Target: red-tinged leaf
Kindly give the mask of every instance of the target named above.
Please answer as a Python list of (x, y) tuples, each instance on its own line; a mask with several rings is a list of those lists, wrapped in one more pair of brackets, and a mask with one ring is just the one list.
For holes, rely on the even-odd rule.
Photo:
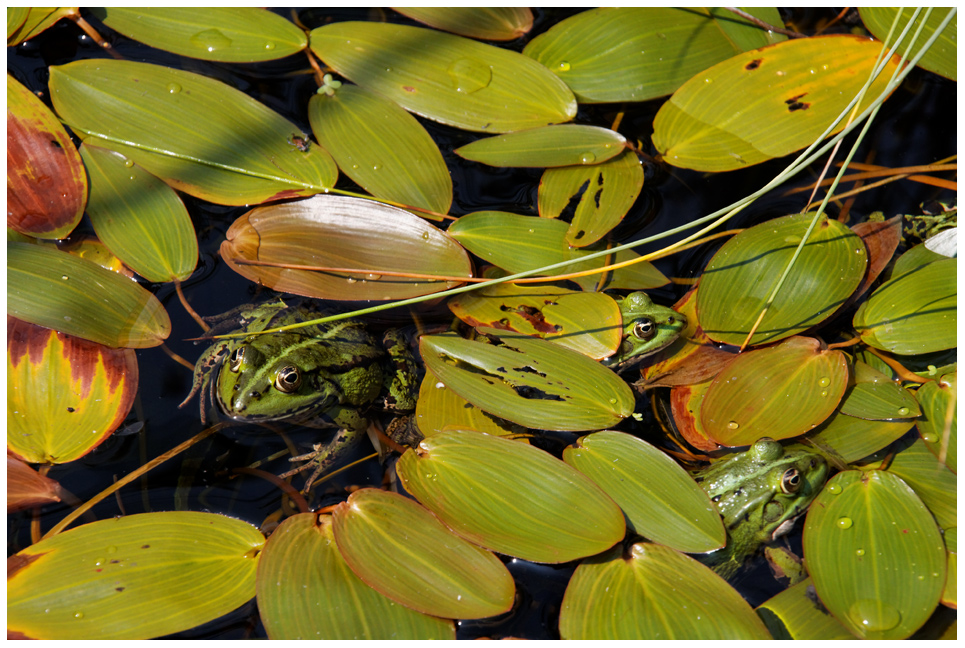
[(7, 332), (8, 419), (7, 440), (8, 451), (31, 463), (65, 463), (85, 455), (107, 438), (125, 419), (133, 403), (138, 381), (138, 368), (133, 349), (113, 349), (8, 317)]
[(63, 238), (73, 230), (83, 214), (87, 196), (87, 176), (79, 154), (66, 131), (50, 110), (31, 92), (8, 74), (7, 81), (7, 178), (8, 226), (21, 233), (40, 238)]
[(60, 486), (57, 482), (39, 474), (22, 461), (8, 454), (7, 459), (7, 509), (8, 513), (41, 505), (52, 502), (57, 502), (61, 499), (59, 495)]

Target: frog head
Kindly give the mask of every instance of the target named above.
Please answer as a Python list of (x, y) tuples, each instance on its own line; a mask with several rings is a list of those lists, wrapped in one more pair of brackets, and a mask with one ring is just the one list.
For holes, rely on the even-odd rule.
[(670, 308), (655, 304), (644, 292), (634, 292), (618, 302), (623, 320), (623, 337), (620, 347), (614, 355), (602, 360), (602, 364), (615, 370), (622, 370), (630, 364), (665, 348), (675, 341), (687, 324), (686, 317)]
[(756, 551), (758, 546), (788, 532), (795, 518), (804, 512), (822, 488), (830, 470), (825, 458), (804, 446), (796, 445), (785, 447), (770, 438), (761, 438), (745, 452), (732, 455), (699, 472), (695, 477), (717, 506), (729, 534), (727, 549), (733, 563), (739, 565), (742, 560)]
[(267, 353), (259, 338), (253, 338), (233, 345), (219, 373), (215, 390), (217, 399), (223, 411), (235, 421), (270, 421), (286, 419), (296, 420), (309, 418), (316, 413), (330, 409), (341, 403), (341, 391), (337, 382), (328, 378), (325, 372), (299, 362), (299, 354), (291, 352), (278, 356)]

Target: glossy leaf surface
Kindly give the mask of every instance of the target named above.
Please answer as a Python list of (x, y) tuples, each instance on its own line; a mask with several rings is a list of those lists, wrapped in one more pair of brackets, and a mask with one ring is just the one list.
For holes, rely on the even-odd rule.
[(91, 181), (90, 195), (87, 211), (97, 236), (125, 263), (143, 277), (153, 282), (184, 280), (191, 276), (197, 264), (198, 246), (193, 224), (185, 206), (174, 190), (121, 155), (108, 150), (83, 144), (80, 150)]
[(957, 371), (956, 373), (942, 376), (940, 380), (926, 383), (917, 390), (916, 395), (922, 406), (923, 416), (916, 421), (923, 440), (931, 452), (953, 472), (957, 473)]
[(957, 609), (957, 526), (945, 531), (943, 538), (945, 542), (947, 553), (947, 577), (945, 586), (942, 596), (942, 603), (947, 606)]
[(256, 583), (259, 614), (271, 639), (318, 639), (341, 640), (376, 639), (454, 639), (453, 622), (422, 614), (399, 604), (370, 588), (353, 573), (337, 549), (330, 516), (305, 513), (287, 518), (272, 534), (260, 559)]
[[(957, 16), (952, 19), (938, 39), (919, 61), (918, 66), (953, 80), (957, 80)], [(899, 34), (912, 17), (915, 11), (914, 7), (905, 8), (878, 6), (859, 8), (861, 20), (870, 32), (879, 40), (884, 41), (887, 37), (895, 18), (900, 11), (901, 15), (895, 27), (895, 35)], [(950, 8), (944, 7), (935, 7), (926, 21), (924, 10), (919, 14), (911, 31), (912, 35), (924, 19), (924, 27), (910, 54), (915, 55), (923, 42), (932, 36), (946, 16)], [(899, 46), (899, 52), (905, 53), (908, 49), (906, 44)], [(893, 44), (895, 38), (893, 34), (889, 47)]]
[(585, 436), (564, 450), (564, 461), (589, 477), (621, 507), (632, 531), (658, 543), (686, 553), (703, 553), (722, 548), (726, 542), (726, 532), (719, 514), (707, 495), (675, 461), (646, 442), (628, 434), (607, 430)]
[(887, 471), (899, 477), (912, 488), (943, 529), (957, 527), (957, 477), (946, 466), (942, 466), (920, 438), (911, 443), (903, 442), (887, 467)]
[(13, 7), (7, 6), (7, 37), (8, 39), (23, 25), (27, 18), (31, 8), (25, 7)]
[(808, 578), (772, 597), (756, 609), (775, 638), (787, 638), (799, 640), (847, 640), (856, 638), (822, 606), (815, 606), (812, 581)]
[[(746, 230), (728, 241), (713, 257), (702, 276), (697, 293), (697, 312), (702, 329), (715, 341), (736, 345), (742, 345), (804, 235), (812, 218), (812, 214), (798, 214), (771, 220)], [(776, 341), (802, 332), (826, 319), (852, 295), (864, 276), (867, 260), (864, 244), (851, 230), (836, 221), (822, 218), (815, 227), (774, 300), (750, 341), (751, 345)]]
[(606, 161), (623, 151), (626, 146), (626, 139), (615, 131), (595, 126), (572, 124), (565, 124), (531, 129), (480, 139), (454, 150), (456, 154), (466, 159), (497, 167), (558, 167), (574, 165), (591, 165)]
[[(558, 23), (531, 41), (523, 51), (558, 75), (574, 92), (581, 103), (642, 101), (670, 94), (692, 76), (744, 49), (764, 46), (785, 38), (764, 31), (725, 11), (718, 10), (716, 20), (708, 9), (695, 7), (681, 8), (624, 7), (620, 8), (600, 8), (582, 12)], [(774, 9), (751, 8), (751, 12), (775, 25), (780, 24), (780, 17)]]
[(515, 585), (509, 571), (495, 555), (453, 533), (428, 510), (402, 495), (371, 488), (355, 491), (347, 501), (337, 506), (333, 513), (334, 534), (340, 552), (355, 574), (376, 590), (410, 608), (438, 617), (468, 619), (488, 617), (506, 612), (514, 605)]
[[(571, 260), (576, 262), (552, 271), (553, 275), (583, 271), (604, 266), (604, 261), (600, 259), (579, 263), (579, 259), (587, 255), (589, 251), (572, 248), (567, 242), (569, 226), (562, 221), (536, 218), (503, 212), (473, 212), (460, 218), (446, 231), (472, 253), (510, 273), (521, 272), (539, 267)], [(669, 280), (649, 262), (645, 261), (614, 271), (606, 287), (641, 290), (665, 285)], [(585, 290), (593, 290), (599, 281), (599, 274), (572, 279)], [(639, 257), (630, 250), (613, 255), (615, 263)]]
[[(879, 42), (851, 35), (832, 35), (790, 40), (734, 56), (696, 75), (678, 89), (659, 111), (654, 122), (653, 144), (666, 162), (675, 166), (703, 171), (726, 171), (742, 168), (791, 153), (807, 146), (819, 136), (844, 109), (868, 78), (882, 46)], [(866, 105), (883, 91), (898, 62), (893, 57), (866, 94)], [(835, 133), (845, 127), (843, 121), (836, 126)]]
[(38, 507), (44, 504), (60, 501), (60, 487), (57, 482), (39, 474), (24, 462), (8, 454), (7, 459), (7, 513), (34, 507)]
[(133, 403), (138, 384), (138, 366), (133, 349), (114, 349), (15, 319), (7, 316), (7, 404), (7, 449), (30, 463), (66, 463), (85, 455), (102, 442), (124, 421)]
[(624, 518), (617, 505), (581, 473), (543, 451), (521, 443), (472, 431), (450, 430), (423, 440), (416, 451), (409, 450), (398, 460), (397, 471), (404, 487), (455, 532), (472, 542), (497, 552), (536, 562), (559, 563), (598, 553), (610, 547), (624, 536)]
[(448, 212), (452, 201), (452, 183), (449, 172), (436, 144), (428, 133), (414, 117), (393, 102), (357, 86), (343, 85), (330, 95), (323, 93), (314, 95), (309, 102), (309, 119), (314, 133), (319, 142), (333, 157), (342, 171), (354, 181), (374, 196), (444, 214)]
[(576, 115), (576, 102), (570, 90), (550, 72), (533, 60), (518, 53), (432, 30), (401, 25), (347, 21), (319, 27), (310, 33), (311, 49), (337, 72), (363, 87), (391, 99), (410, 111), (439, 122), (472, 131), (507, 132), (569, 121)]
[(303, 152), (291, 139), (302, 135), (294, 124), (244, 93), (221, 82), (194, 73), (143, 63), (100, 59), (78, 61), (50, 68), (50, 91), (55, 110), (73, 130), (98, 138), (90, 143), (118, 151), (176, 188), (196, 197), (226, 205), (242, 205), (315, 194), (334, 185), (338, 173), (335, 164), (323, 149), (315, 147)]
[(62, 7), (58, 8), (42, 7), (30, 7), (27, 15), (17, 28), (12, 34), (8, 24), (8, 46), (17, 45), (40, 34), (62, 18), (79, 13), (77, 7)]
[[(231, 225), (221, 246), (221, 255), (232, 269), (251, 280), (281, 291), (318, 298), (344, 300), (376, 299), (380, 300), (399, 299), (436, 292), (456, 286), (458, 282), (381, 275), (381, 271), (410, 272), (444, 276), (471, 276), (471, 266), (467, 253), (445, 233), (407, 211), (372, 201), (357, 198), (324, 195), (305, 200), (258, 207), (242, 216)], [(241, 264), (241, 260), (367, 270), (367, 273), (329, 272)]]
[(473, 405), (447, 387), (428, 371), (420, 387), (415, 415), (419, 430), (427, 437), (449, 429), (466, 429), (498, 436), (511, 434), (515, 425), (493, 416)]
[(854, 462), (882, 449), (902, 436), (916, 424), (914, 419), (906, 419), (893, 421), (881, 420), (869, 420), (852, 417), (836, 411), (823, 423), (808, 435), (808, 438), (820, 447), (831, 449), (846, 462)]
[(112, 347), (146, 348), (160, 345), (170, 334), (171, 326), (169, 317), (157, 298), (126, 277), (105, 269), (92, 262), (58, 250), (24, 243), (7, 243), (7, 313), (23, 320)]
[(778, 440), (800, 436), (829, 417), (836, 408), (846, 389), (848, 378), (847, 360), (839, 350), (821, 350), (819, 342), (813, 338), (793, 337), (776, 346), (743, 353), (725, 367), (710, 386), (701, 404), (701, 423), (708, 436), (717, 443), (731, 447), (749, 445), (765, 435)]
[(81, 637), (104, 639), (147, 639), (186, 630), (234, 610), (254, 596), (257, 558), (265, 539), (258, 530), (247, 523), (220, 515), (185, 511), (140, 514), (94, 522), (43, 540), (11, 557), (16, 568), (8, 578), (7, 628), (36, 639), (74, 639)]
[(504, 283), (454, 296), (448, 300), (449, 309), (461, 320), (472, 327), (490, 327), (540, 337), (598, 360), (612, 355), (620, 345), (623, 328), (621, 313), (618, 304), (610, 297), (602, 293), (579, 292), (552, 286), (532, 286), (523, 284)]
[(945, 259), (915, 268), (880, 285), (854, 315), (853, 324), (864, 342), (876, 348), (899, 354), (919, 354), (953, 348), (957, 345), (957, 259)]
[(915, 397), (898, 383), (890, 380), (887, 376), (875, 370), (863, 362), (855, 362), (855, 385), (849, 390), (841, 404), (841, 413), (860, 418), (885, 420), (918, 417), (921, 411)]
[(563, 639), (591, 640), (610, 639), (644, 639), (659, 640), (678, 639), (703, 640), (726, 639), (769, 639), (770, 635), (748, 604), (722, 579), (705, 566), (690, 558), (669, 548), (641, 542), (634, 544), (623, 556), (621, 546), (579, 566), (571, 579), (564, 596), (560, 614), (560, 634)]
[(601, 164), (589, 166), (577, 166), (549, 169), (542, 175), (538, 193), (538, 205), (540, 217), (557, 219), (573, 199), (579, 200), (565, 239), (571, 246), (578, 247), (589, 245), (598, 241), (621, 222), (640, 194), (644, 180), (643, 168), (638, 157), (634, 152), (628, 150)]
[(542, 340), (492, 329), (482, 329), (482, 333), (498, 338), (500, 345), (468, 340), (451, 335), (423, 336), (420, 340), (420, 352), (428, 370), (448, 387), (473, 404), (494, 415), (530, 428), (577, 431), (601, 429), (615, 425), (633, 412), (634, 398), (628, 385), (613, 372), (582, 354)]
[(500, 41), (516, 39), (529, 31), (533, 24), (533, 12), (527, 7), (452, 7), (437, 6), (433, 7), (394, 7), (395, 11), (432, 27), (471, 38)]
[(219, 62), (251, 63), (276, 59), (295, 54), (307, 46), (307, 38), (304, 32), (291, 22), (266, 9), (247, 7), (108, 7), (93, 10), (94, 15), (109, 27), (127, 36), (156, 48), (184, 56)]
[(71, 139), (59, 121), (39, 98), (8, 74), (7, 81), (7, 225), (20, 233), (35, 237), (56, 239), (63, 238), (73, 230), (83, 215), (88, 186), (83, 164)]
[(820, 600), (841, 623), (857, 636), (870, 639), (895, 639), (908, 637), (925, 622), (937, 606), (945, 579), (946, 564), (944, 545), (935, 521), (915, 493), (901, 479), (883, 471), (845, 471), (832, 478), (810, 507), (804, 529), (804, 550), (810, 574)]

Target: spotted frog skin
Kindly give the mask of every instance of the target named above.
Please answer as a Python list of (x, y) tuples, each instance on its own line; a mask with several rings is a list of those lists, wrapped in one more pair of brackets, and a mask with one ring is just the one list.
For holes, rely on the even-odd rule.
[(716, 572), (726, 579), (732, 577), (747, 559), (755, 553), (760, 545), (788, 533), (795, 519), (804, 512), (823, 487), (829, 472), (828, 464), (822, 456), (802, 445), (782, 446), (779, 442), (763, 437), (744, 452), (731, 455), (696, 473), (695, 478), (716, 504), (727, 530), (728, 538), (726, 547), (707, 556), (708, 562)]
[[(243, 422), (283, 421), (321, 425), (329, 420), (341, 429), (328, 446), (316, 445), (315, 452), (295, 459), (311, 458), (315, 471), (308, 481), (307, 490), (317, 475), (337, 460), (339, 452), (364, 436), (370, 424), (364, 413), (374, 406), (403, 411), (413, 410), (416, 402), (416, 367), (406, 343), (396, 331), (389, 330), (380, 344), (359, 320), (346, 319), (279, 332), (219, 340), (205, 351), (196, 364), (192, 391), (181, 405), (185, 405), (196, 393), (201, 392), (201, 420), (206, 421), (206, 400), (217, 404), (230, 419)], [(253, 333), (319, 318), (325, 314), (305, 305), (292, 306), (279, 302), (242, 307), (218, 317), (223, 322), (210, 332)]]
[(686, 317), (670, 308), (655, 304), (644, 292), (635, 292), (618, 301), (624, 326), (623, 339), (619, 348), (613, 356), (602, 360), (602, 364), (616, 371), (621, 371), (645, 357), (654, 354), (672, 344), (679, 336), (688, 323)]

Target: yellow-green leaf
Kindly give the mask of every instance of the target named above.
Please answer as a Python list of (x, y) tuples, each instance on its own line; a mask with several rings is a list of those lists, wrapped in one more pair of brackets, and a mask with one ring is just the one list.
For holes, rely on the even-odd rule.
[(790, 438), (803, 434), (827, 419), (836, 408), (847, 386), (848, 376), (847, 360), (841, 351), (821, 349), (820, 342), (812, 338), (793, 337), (775, 346), (743, 353), (730, 362), (713, 381), (701, 404), (700, 415), (703, 428), (711, 439), (720, 444), (733, 447), (749, 445), (765, 436), (778, 440)]
[(7, 35), (8, 41), (13, 34), (25, 23), (31, 9), (27, 7), (13, 7), (7, 6)]
[[(558, 75), (573, 91), (581, 103), (643, 101), (669, 94), (694, 75), (744, 49), (759, 47), (782, 40), (783, 36), (767, 32), (724, 10), (689, 7), (685, 8), (624, 7), (591, 9), (559, 22), (530, 42), (523, 51)], [(780, 18), (776, 11), (759, 8), (743, 8), (780, 27)]]
[(634, 396), (628, 385), (613, 372), (582, 354), (536, 338), (490, 329), (481, 329), (483, 333), (499, 338), (501, 346), (468, 340), (452, 335), (423, 336), (420, 340), (420, 352), (428, 370), (448, 387), (473, 404), (494, 415), (530, 428), (577, 431), (601, 429), (615, 425), (633, 413)]
[(198, 257), (198, 246), (192, 221), (183, 203), (174, 190), (121, 155), (108, 150), (83, 144), (80, 150), (91, 181), (87, 211), (97, 236), (122, 260), (140, 275), (152, 282), (161, 282), (186, 279), (194, 272)]
[(307, 46), (307, 38), (304, 32), (291, 22), (266, 9), (249, 7), (109, 7), (92, 9), (92, 13), (110, 28), (150, 46), (184, 56), (219, 62), (250, 63), (277, 59), (297, 53)]
[(769, 599), (756, 610), (774, 637), (780, 639), (784, 638), (800, 640), (847, 640), (856, 638), (822, 606), (815, 606), (812, 581), (808, 578)]
[(454, 639), (455, 633), (452, 621), (432, 617), (400, 605), (369, 587), (352, 572), (337, 549), (330, 516), (305, 513), (288, 518), (273, 532), (260, 559), (256, 583), (259, 613), (270, 639), (326, 639), (331, 640), (386, 639)]
[(453, 7), (435, 6), (433, 7), (396, 7), (392, 9), (406, 16), (435, 28), (472, 38), (501, 41), (516, 39), (528, 32), (533, 26), (533, 13), (528, 7)]
[(620, 540), (625, 532), (624, 518), (618, 506), (585, 476), (547, 453), (529, 445), (472, 431), (450, 430), (423, 440), (416, 451), (409, 450), (398, 460), (397, 469), (404, 488), (460, 536), (493, 551), (536, 562), (559, 563), (599, 553)]
[(497, 167), (558, 167), (574, 165), (593, 165), (606, 161), (626, 149), (626, 139), (617, 132), (597, 126), (572, 124), (565, 124), (531, 129), (480, 139), (454, 150), (455, 153), (466, 159)]
[(840, 412), (847, 415), (867, 419), (881, 419), (886, 420), (918, 417), (921, 413), (918, 403), (909, 391), (902, 386), (863, 362), (856, 361), (854, 367), (856, 384), (849, 390), (841, 404)]
[(942, 603), (947, 606), (957, 610), (957, 526), (949, 529), (945, 530), (943, 537), (945, 542), (947, 553), (947, 567), (948, 573), (944, 590), (942, 596)]
[(868, 472), (846, 471), (835, 476), (810, 506), (804, 532), (804, 553), (817, 595), (828, 610), (856, 636), (868, 639), (900, 639), (908, 637), (926, 621), (938, 604), (945, 580), (946, 565), (945, 548), (935, 521), (915, 493), (900, 479), (886, 472), (872, 470)]
[(912, 443), (903, 441), (887, 466), (887, 471), (898, 476), (913, 489), (944, 530), (957, 526), (957, 477), (945, 466), (941, 465), (921, 439), (917, 439)]
[(540, 216), (546, 218), (558, 218), (571, 201), (578, 198), (578, 203), (565, 239), (571, 246), (580, 247), (595, 243), (620, 223), (640, 194), (644, 181), (643, 167), (634, 151), (625, 150), (619, 155), (598, 165), (588, 166), (573, 166), (546, 170), (541, 179), (538, 192), (538, 206)]
[(133, 403), (138, 384), (138, 365), (133, 349), (113, 349), (7, 316), (7, 378), (8, 388), (7, 449), (29, 463), (66, 463), (85, 455), (102, 442), (124, 421)]
[[(258, 207), (242, 216), (231, 225), (221, 246), (221, 255), (232, 269), (251, 280), (281, 291), (318, 298), (344, 300), (381, 300), (400, 299), (437, 292), (460, 285), (457, 280), (437, 280), (386, 275), (381, 272), (410, 272), (448, 277), (471, 276), (471, 263), (465, 250), (444, 232), (405, 210), (364, 199), (321, 194), (309, 199)], [(241, 264), (242, 260), (317, 267), (358, 269), (366, 272), (320, 271)]]
[(329, 95), (325, 93), (316, 94), (309, 101), (309, 119), (314, 133), (319, 142), (333, 157), (341, 170), (364, 189), (374, 196), (444, 214), (448, 212), (452, 199), (452, 182), (446, 165), (433, 139), (417, 120), (395, 103), (358, 86), (344, 85)]
[(864, 342), (876, 348), (899, 354), (913, 355), (953, 348), (957, 346), (957, 259), (950, 258), (919, 266), (882, 284), (856, 312), (852, 323)]
[(448, 304), (451, 311), (465, 323), (474, 327), (484, 326), (513, 331), (549, 340), (597, 360), (611, 356), (620, 346), (623, 328), (620, 308), (612, 298), (602, 293), (579, 292), (553, 286), (531, 286), (509, 282), (450, 297)]
[[(807, 230), (813, 214), (799, 214), (776, 218), (745, 230), (724, 244), (711, 260), (702, 276), (697, 293), (697, 312), (700, 325), (712, 340), (741, 346), (758, 319), (769, 297)], [(756, 328), (749, 344), (754, 345), (771, 342), (801, 333), (830, 317), (852, 294), (861, 282), (867, 263), (867, 254), (863, 242), (849, 229), (837, 221), (822, 217), (815, 227), (770, 307)]]
[(614, 639), (663, 640), (770, 639), (769, 634), (760, 619), (736, 591), (707, 567), (673, 549), (639, 541), (627, 550), (620, 546), (579, 566), (568, 584), (560, 612), (560, 634), (563, 639), (588, 640)]
[(264, 538), (258, 530), (246, 522), (215, 514), (195, 512), (158, 512), (133, 515), (90, 523), (36, 543), (11, 558), (14, 569), (7, 582), (7, 630), (34, 639), (148, 639), (185, 630), (222, 616), (251, 599), (255, 593), (255, 572)]
[(7, 79), (7, 225), (22, 234), (35, 237), (57, 239), (66, 237), (82, 218), (87, 197), (88, 185), (83, 163), (70, 137), (55, 116), (39, 98), (8, 74)]
[(563, 451), (564, 461), (589, 477), (621, 507), (631, 530), (660, 544), (688, 553), (703, 553), (722, 548), (726, 542), (726, 532), (719, 514), (708, 496), (672, 458), (642, 440), (625, 433), (607, 430), (584, 436)]
[(175, 188), (200, 198), (223, 204), (242, 205), (315, 194), (333, 186), (338, 175), (335, 163), (321, 147), (299, 147), (297, 139), (304, 137), (294, 124), (244, 93), (221, 82), (194, 73), (138, 62), (99, 59), (78, 61), (50, 68), (50, 93), (56, 112), (75, 131), (97, 139), (89, 143), (118, 151)]
[(415, 610), (438, 617), (464, 619), (489, 617), (506, 612), (512, 607), (515, 596), (514, 581), (508, 570), (494, 554), (456, 535), (426, 509), (405, 496), (367, 487), (355, 492), (333, 511), (334, 536), (342, 557), (362, 580), (381, 593)]
[(467, 429), (498, 436), (511, 434), (515, 431), (524, 429), (509, 422), (491, 415), (476, 407), (444, 385), (428, 371), (421, 384), (415, 415), (420, 432), (428, 437), (448, 429)]
[[(807, 146), (843, 111), (869, 77), (882, 47), (879, 42), (851, 35), (833, 35), (790, 40), (734, 56), (696, 75), (678, 89), (659, 111), (654, 121), (653, 144), (668, 164), (702, 171), (724, 171), (742, 168), (791, 153)], [(885, 67), (866, 95), (866, 105), (883, 91), (898, 62), (895, 56)], [(845, 124), (842, 120), (833, 132), (841, 130)]]
[(348, 21), (331, 24), (313, 30), (310, 35), (311, 49), (328, 65), (357, 84), (395, 101), (408, 110), (433, 120), (468, 130), (488, 132), (507, 132), (569, 121), (576, 115), (576, 101), (567, 87), (549, 71), (531, 59), (518, 53), (428, 29), (392, 24)]
[(30, 7), (26, 16), (20, 23), (17, 29), (12, 32), (8, 23), (8, 46), (17, 45), (38, 35), (64, 17), (80, 15), (77, 7), (48, 8), (49, 7), (38, 8)]
[(916, 421), (923, 441), (932, 453), (953, 472), (957, 473), (957, 372), (941, 376), (940, 380), (927, 382), (917, 390), (916, 395), (922, 407), (923, 416)]
[(92, 262), (58, 250), (25, 243), (7, 243), (7, 313), (23, 320), (113, 347), (145, 348), (159, 345), (170, 334), (171, 324), (166, 311), (157, 298), (126, 277), (105, 269)]
[(807, 436), (818, 447), (831, 449), (845, 462), (850, 463), (868, 456), (884, 448), (899, 438), (915, 425), (916, 420), (908, 419), (892, 421), (882, 420), (867, 420), (853, 417), (836, 411), (823, 423)]
[[(575, 261), (548, 274), (556, 275), (581, 271), (603, 266), (605, 257), (585, 262), (579, 262), (580, 258), (588, 255), (592, 250), (572, 248), (567, 242), (569, 226), (562, 221), (524, 216), (503, 212), (487, 211), (468, 214), (457, 221), (446, 231), (474, 254), (512, 274), (565, 261)], [(613, 272), (605, 287), (643, 290), (665, 285), (669, 280), (649, 262), (643, 261)], [(572, 279), (585, 290), (594, 290), (600, 275), (591, 275)], [(622, 262), (639, 257), (630, 250), (614, 254), (611, 262)]]
[[(932, 46), (919, 61), (918, 66), (953, 80), (957, 80), (957, 16), (955, 16)], [(896, 37), (906, 26), (917, 8), (905, 8), (879, 6), (875, 7), (859, 7), (859, 13), (862, 21), (870, 32), (879, 40), (884, 41), (890, 31), (895, 18), (900, 13), (889, 47), (893, 45)], [(926, 40), (932, 36), (951, 8), (933, 8), (910, 54), (915, 55)], [(908, 35), (897, 50), (904, 54), (908, 49), (907, 44), (924, 19), (925, 11), (919, 13)]]

